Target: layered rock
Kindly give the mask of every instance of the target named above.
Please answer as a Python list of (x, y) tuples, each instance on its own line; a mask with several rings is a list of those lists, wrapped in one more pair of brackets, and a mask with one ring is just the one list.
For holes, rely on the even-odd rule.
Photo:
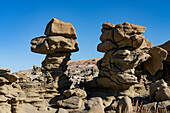
[[(69, 78), (63, 73), (67, 70), (67, 62), (70, 60), (71, 52), (75, 52), (79, 50), (77, 41), (73, 40), (77, 38), (74, 27), (73, 28), (72, 24), (63, 22), (54, 18), (48, 23), (48, 24), (45, 31), (45, 35), (48, 35), (32, 39), (31, 44), (32, 44), (31, 49), (32, 52), (43, 54), (47, 54), (45, 59), (42, 63), (42, 69), (47, 75), (47, 73), (51, 74), (56, 84), (56, 87), (60, 87), (58, 85), (62, 86), (67, 84), (68, 80), (65, 80)], [(60, 82), (59, 84), (59, 80), (61, 80)], [(62, 81), (64, 82), (61, 82)]]
[(118, 89), (126, 89), (132, 85), (138, 83), (137, 77), (135, 75), (135, 68), (152, 57), (149, 53), (150, 48), (152, 48), (152, 44), (145, 39), (143, 35), (141, 34), (145, 32), (146, 28), (138, 25), (128, 24), (130, 23), (124, 22), (126, 23), (116, 25), (105, 23), (103, 24), (102, 33), (100, 40), (103, 42), (98, 45), (97, 50), (100, 52), (104, 52), (105, 54), (103, 58), (98, 62), (98, 67), (100, 71), (99, 78), (97, 79), (97, 83), (103, 87), (108, 87)]

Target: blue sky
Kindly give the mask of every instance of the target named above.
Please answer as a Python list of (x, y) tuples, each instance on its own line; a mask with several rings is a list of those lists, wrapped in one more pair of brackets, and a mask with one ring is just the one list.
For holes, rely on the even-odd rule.
[(42, 62), (45, 56), (40, 54), (32, 53), (30, 49), (31, 45), (30, 40), (38, 36), (43, 36), (45, 28), (47, 24), (52, 18), (56, 18), (65, 22), (72, 23), (75, 28), (77, 32), (80, 51), (72, 54), (71, 58), (73, 61), (80, 60), (84, 60), (96, 58), (100, 58), (104, 55), (97, 51), (97, 46), (100, 42), (99, 38), (101, 34), (101, 28), (103, 23), (106, 22), (117, 24), (127, 22), (134, 24), (145, 26), (147, 29), (144, 35), (148, 40), (154, 44), (154, 46), (164, 43), (170, 39), (170, 2), (163, 0), (99, 0), (38, 0), (1, 0), (0, 5), (0, 52), (0, 67), (6, 69), (8, 68), (12, 70), (12, 72), (23, 70), (31, 69), (33, 65), (41, 66), (41, 62)]

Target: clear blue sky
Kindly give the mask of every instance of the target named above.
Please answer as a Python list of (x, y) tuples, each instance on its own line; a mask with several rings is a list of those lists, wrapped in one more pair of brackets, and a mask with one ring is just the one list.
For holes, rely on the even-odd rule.
[(147, 29), (144, 35), (151, 42), (156, 46), (165, 42), (170, 39), (170, 4), (169, 0), (165, 1), (165, 0), (112, 0), (57, 0), (1, 0), (0, 5), (0, 67), (12, 69), (12, 73), (16, 71), (21, 70), (31, 69), (33, 65), (41, 66), (41, 62), (42, 62), (45, 56), (40, 54), (32, 53), (30, 49), (30, 41), (35, 37), (44, 35), (44, 31), (47, 24), (52, 18), (56, 18), (65, 22), (72, 23), (75, 28), (77, 32), (80, 51), (72, 54), (71, 59), (74, 61), (79, 60), (83, 60), (97, 58), (101, 58), (104, 54), (97, 52), (97, 46), (99, 42), (100, 44), (99, 38), (101, 34), (101, 27), (104, 22), (107, 22), (115, 24), (126, 22), (141, 25), (147, 27)]

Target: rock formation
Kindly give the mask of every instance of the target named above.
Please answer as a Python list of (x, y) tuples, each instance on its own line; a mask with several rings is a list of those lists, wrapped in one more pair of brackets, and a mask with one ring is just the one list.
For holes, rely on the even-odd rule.
[(158, 70), (163, 70), (163, 62), (161, 62), (167, 58), (167, 51), (162, 48), (158, 47), (152, 47), (152, 43), (148, 42), (148, 40), (143, 38), (145, 37), (141, 34), (145, 32), (146, 28), (138, 25), (128, 24), (130, 23), (124, 22), (126, 23), (116, 25), (105, 23), (102, 26), (102, 34), (100, 38), (100, 40), (103, 42), (98, 45), (97, 50), (100, 52), (104, 52), (105, 54), (103, 58), (98, 62), (98, 67), (100, 71), (99, 78), (98, 77), (97, 82), (101, 87), (105, 87), (124, 90), (125, 89), (129, 88), (131, 85), (139, 83), (139, 75), (137, 71), (144, 71), (135, 69), (140, 66), (142, 63), (144, 69), (148, 71), (153, 77)]
[(77, 37), (74, 27), (69, 23), (65, 23), (56, 19), (52, 19), (48, 24), (45, 31), (45, 36), (34, 38), (31, 42), (32, 46), (31, 47), (32, 52), (43, 54), (47, 55), (42, 63), (42, 67), (33, 66), (33, 69), (28, 71), (22, 71), (11, 74), (9, 69), (0, 69), (0, 113), (79, 113), (153, 113), (168, 113), (170, 110), (170, 43), (169, 41), (159, 46), (154, 47), (142, 34), (147, 28), (137, 25), (130, 24), (126, 22), (125, 23), (116, 25), (108, 23), (104, 23), (102, 26), (102, 34), (100, 38), (101, 42), (97, 47), (97, 51), (105, 53), (103, 58), (83, 61), (68, 62), (70, 59), (71, 53), (78, 51), (78, 44), (75, 40)]
[[(50, 73), (52, 76), (56, 84), (56, 87), (64, 87), (65, 85), (69, 85), (65, 82), (69, 82), (67, 80), (65, 81), (63, 80), (68, 79), (67, 76), (66, 77), (64, 73), (67, 69), (67, 62), (70, 60), (71, 52), (75, 52), (79, 50), (78, 47), (78, 43), (73, 39), (77, 39), (77, 35), (76, 35), (74, 27), (69, 23), (65, 23), (54, 18), (48, 23), (48, 24), (46, 28), (45, 33), (48, 36), (44, 36), (32, 39), (31, 44), (32, 44), (31, 49), (32, 52), (43, 54), (47, 54), (45, 59), (42, 63), (42, 67), (44, 71)], [(63, 81), (62, 85), (61, 82), (61, 81)], [(47, 79), (49, 79), (48, 77)], [(59, 80), (60, 78), (60, 82)]]

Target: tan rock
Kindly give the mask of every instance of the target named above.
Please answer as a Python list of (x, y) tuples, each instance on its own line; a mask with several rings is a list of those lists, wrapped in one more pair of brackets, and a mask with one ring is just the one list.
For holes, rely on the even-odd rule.
[(94, 98), (90, 98), (86, 103), (87, 104), (87, 108), (88, 108), (90, 109), (85, 112), (87, 113), (104, 113), (104, 107), (102, 99), (99, 97), (92, 97)]
[(159, 46), (160, 47), (166, 50), (168, 53), (167, 59), (164, 61), (169, 62), (170, 62), (170, 40), (165, 43)]
[(0, 113), (11, 113), (11, 105), (6, 103), (1, 104), (0, 102)]
[(57, 113), (69, 113), (66, 109), (60, 108), (59, 108)]
[(101, 100), (103, 100), (103, 104), (105, 107), (105, 108), (111, 105), (114, 100), (115, 100), (117, 99), (113, 96), (109, 96), (103, 99)]
[[(133, 107), (131, 101), (131, 99), (127, 96), (123, 97), (118, 103), (117, 107), (117, 111), (120, 113), (132, 113), (133, 111)], [(120, 107), (121, 107), (121, 108), (120, 109)]]
[(156, 93), (156, 97), (154, 98), (158, 101), (161, 101), (170, 100), (170, 90), (167, 86), (167, 88), (159, 89)]
[(65, 90), (63, 93), (64, 96), (68, 97), (72, 96), (75, 92), (75, 90), (70, 90), (72, 89), (68, 90)]
[(157, 108), (158, 108), (158, 112), (162, 113), (160, 112), (166, 112), (168, 110), (169, 111), (170, 110), (169, 106), (170, 104), (170, 100), (165, 100), (167, 101), (163, 101), (159, 102)]
[(157, 108), (157, 102), (151, 102), (153, 103), (144, 104), (143, 107), (143, 111), (155, 112)]
[(3, 77), (0, 77), (0, 85), (1, 83), (5, 83), (10, 82), (8, 80)]
[(9, 99), (4, 96), (5, 95), (0, 95), (0, 104), (1, 102), (5, 102)]
[(32, 43), (31, 50), (33, 52), (43, 54), (52, 54), (56, 52), (62, 51), (63, 52), (75, 52), (79, 50), (78, 48), (78, 44), (76, 40), (75, 42), (73, 39), (66, 38), (62, 36), (49, 36), (45, 37), (40, 37), (33, 39), (32, 38), (31, 45)]
[(108, 40), (103, 43), (98, 44), (97, 51), (105, 53), (110, 50), (115, 49), (118, 47), (110, 41)]
[(81, 106), (83, 101), (82, 100), (82, 99), (76, 96), (73, 96), (67, 99), (61, 100), (60, 100), (56, 102), (58, 106), (66, 108), (75, 109), (79, 109)]
[(47, 35), (57, 35), (58, 37), (58, 35), (66, 37), (69, 37), (75, 39), (77, 38), (75, 30), (72, 24), (63, 22), (57, 19), (53, 18), (47, 25), (46, 29), (44, 34)]
[(105, 29), (112, 29), (116, 26), (114, 24), (106, 23), (105, 23), (101, 26)]
[(162, 61), (166, 59), (167, 57), (167, 53), (168, 55), (167, 51), (159, 47), (153, 47), (149, 52), (149, 53), (151, 56), (151, 57), (148, 61), (144, 62), (144, 68), (149, 71), (151, 75), (153, 75), (159, 70), (163, 70), (163, 66)]
[(150, 84), (150, 95), (149, 96), (151, 100), (154, 100), (156, 95), (156, 92), (161, 89), (167, 88), (168, 86), (166, 82), (162, 79), (160, 80), (159, 80), (154, 83)]
[(100, 40), (103, 42), (107, 40), (109, 40), (113, 42), (114, 42), (113, 35), (113, 31), (111, 30), (105, 30), (104, 34), (103, 32), (101, 36), (100, 35)]

